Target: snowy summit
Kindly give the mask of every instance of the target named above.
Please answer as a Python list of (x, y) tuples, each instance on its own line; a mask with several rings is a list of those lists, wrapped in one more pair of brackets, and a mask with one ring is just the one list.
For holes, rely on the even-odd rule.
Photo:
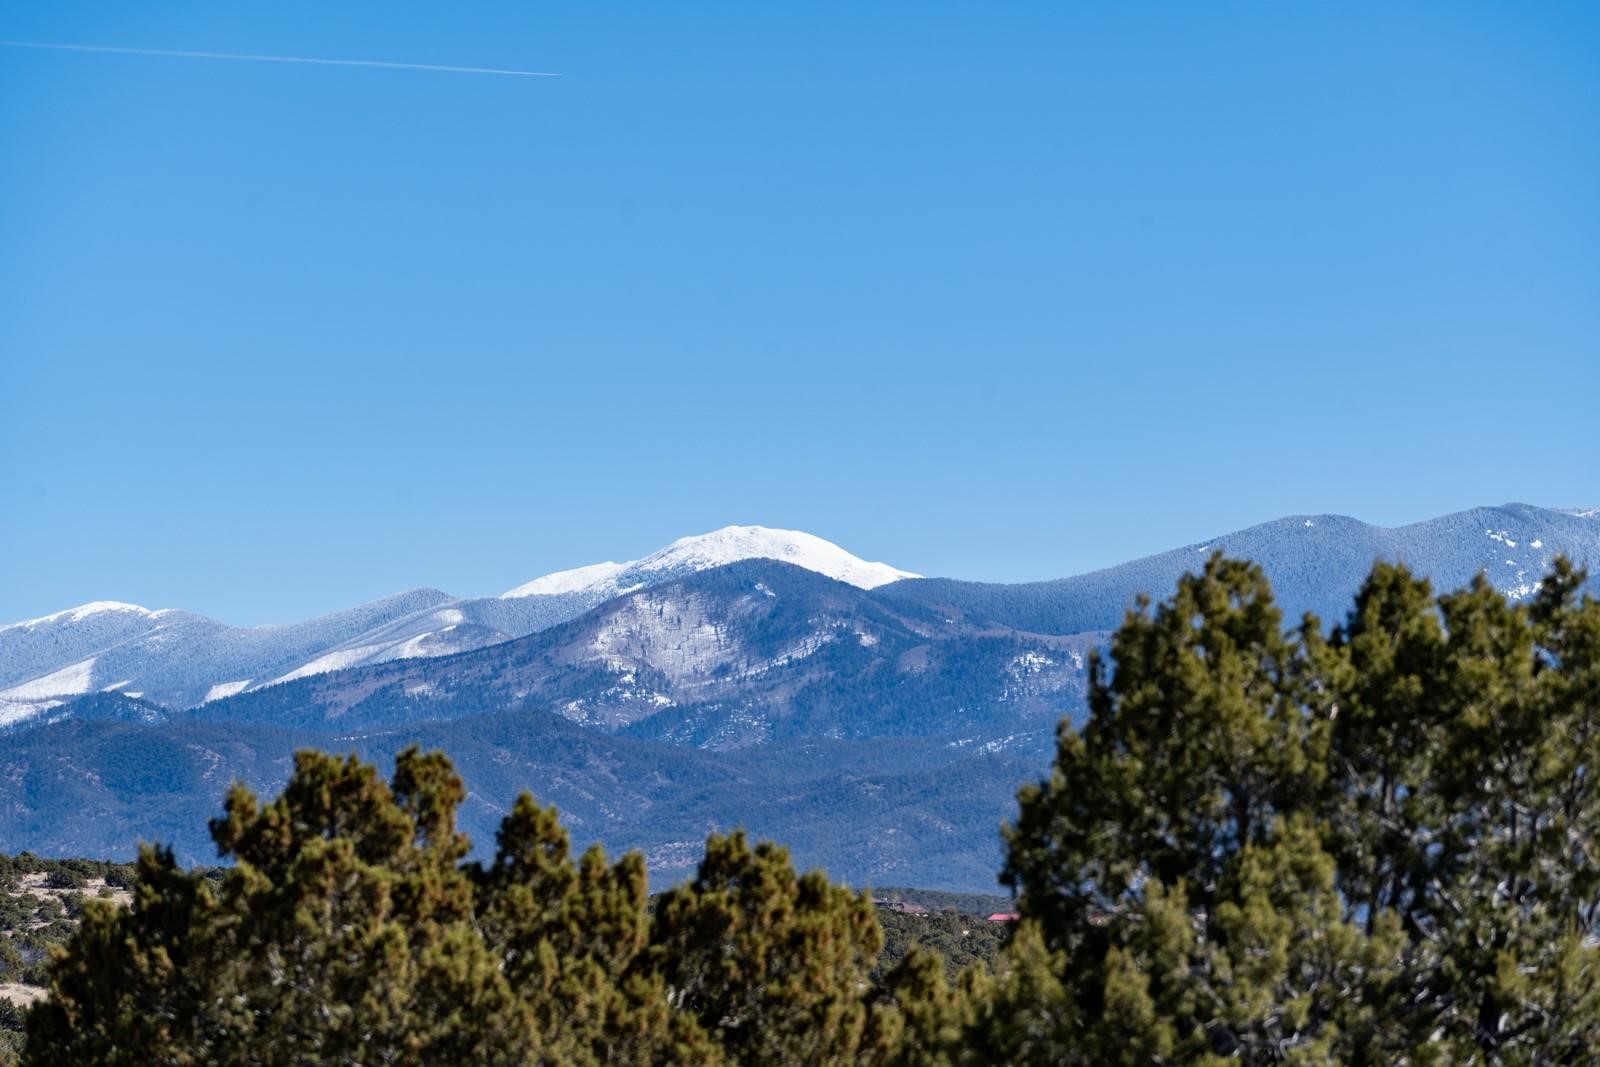
[(638, 560), (626, 563), (609, 562), (546, 575), (502, 594), (503, 599), (566, 593), (619, 593), (642, 584), (649, 584), (674, 574), (699, 571), (749, 559), (769, 559), (789, 563), (866, 590), (916, 575), (881, 562), (865, 561), (830, 542), (805, 532), (750, 525), (732, 525), (701, 535), (682, 538)]
[(0, 626), (0, 630), (31, 629), (53, 624), (78, 623), (95, 616), (116, 615), (149, 619), (159, 614), (141, 606), (117, 601), (94, 601), (80, 606), (37, 618)]

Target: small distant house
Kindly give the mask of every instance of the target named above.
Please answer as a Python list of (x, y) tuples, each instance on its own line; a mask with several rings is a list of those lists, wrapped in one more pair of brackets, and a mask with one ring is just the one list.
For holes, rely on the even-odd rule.
[(895, 899), (875, 898), (872, 903), (879, 909), (910, 915), (927, 915), (931, 912), (925, 905)]
[(1019, 913), (1009, 912), (999, 912), (990, 914), (987, 918), (988, 923), (1010, 923), (1018, 921), (1020, 917)]

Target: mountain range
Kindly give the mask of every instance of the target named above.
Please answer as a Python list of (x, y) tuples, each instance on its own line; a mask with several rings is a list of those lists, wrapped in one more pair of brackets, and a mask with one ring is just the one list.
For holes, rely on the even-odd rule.
[(631, 563), (601, 563), (538, 578), (497, 597), (459, 598), (421, 589), (293, 626), (239, 629), (191, 614), (100, 602), (0, 629), (0, 713), (9, 723), (0, 758), (0, 850), (125, 856), (139, 837), (169, 841), (191, 862), (212, 861), (203, 830), (229, 780), (270, 791), (283, 781), (295, 746), (355, 751), (384, 762), (408, 742), (446, 749), (469, 786), (463, 826), (483, 843), (519, 788), (559, 804), (576, 837), (643, 849), (657, 879), (682, 876), (708, 830), (736, 825), (788, 842), (799, 860), (851, 881), (987, 890), (999, 859), (995, 827), (1014, 810), (1015, 788), (1047, 767), (1056, 722), (1083, 710), (1086, 661), (1141, 593), (1158, 598), (1215, 551), (1256, 559), (1269, 574), (1291, 621), (1306, 611), (1337, 622), (1375, 558), (1398, 559), (1451, 588), (1484, 571), (1509, 598), (1525, 598), (1558, 552), (1592, 568), (1600, 559), (1600, 514), (1507, 504), (1388, 530), (1338, 516), (1293, 516), (1075, 578), (1010, 585), (919, 578), (799, 532), (737, 526), (682, 540)]
[(496, 644), (562, 623), (619, 594), (744, 559), (779, 559), (865, 589), (916, 575), (858, 558), (811, 534), (735, 525), (701, 536), (684, 538), (631, 563), (607, 562), (549, 574), (495, 597), (457, 598), (436, 589), (415, 589), (340, 612), (289, 625), (238, 628), (189, 612), (102, 601), (0, 628), (0, 724), (27, 719), (60, 702), (92, 692), (117, 691), (173, 707), (187, 707), (327, 671), (397, 659), (446, 655)]

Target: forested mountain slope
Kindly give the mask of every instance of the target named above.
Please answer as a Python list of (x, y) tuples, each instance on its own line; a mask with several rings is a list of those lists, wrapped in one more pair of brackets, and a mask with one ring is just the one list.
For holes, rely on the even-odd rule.
[(929, 608), (888, 604), (871, 593), (785, 563), (758, 560), (738, 563), (620, 596), (576, 619), (519, 640), (451, 657), (409, 660), (325, 674), (205, 704), (194, 715), (209, 720), (311, 728), (364, 729), (520, 707), (545, 708), (581, 725), (707, 747), (735, 748), (793, 737), (855, 738), (913, 736), (989, 741), (1021, 733), (1051, 734), (1056, 720), (1081, 708), (1086, 654), (1098, 635), (1045, 636), (949, 618)]
[(881, 588), (879, 595), (901, 604), (936, 607), (1031, 631), (1064, 634), (1113, 629), (1139, 593), (1161, 597), (1183, 573), (1197, 570), (1214, 551), (1261, 564), (1290, 620), (1311, 611), (1330, 624), (1342, 618), (1352, 595), (1376, 559), (1404, 563), (1444, 590), (1462, 587), (1481, 571), (1512, 599), (1528, 596), (1558, 554), (1594, 571), (1600, 563), (1600, 509), (1550, 509), (1510, 503), (1501, 507), (1477, 508), (1402, 527), (1384, 528), (1339, 515), (1291, 516), (1092, 573), (1057, 580), (1015, 584), (989, 584), (938, 578), (904, 580)]

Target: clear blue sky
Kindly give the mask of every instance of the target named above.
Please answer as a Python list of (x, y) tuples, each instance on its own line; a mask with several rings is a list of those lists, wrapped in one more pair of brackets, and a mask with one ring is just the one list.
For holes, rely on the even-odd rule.
[(674, 537), (738, 521), (808, 529), (865, 556), (929, 573), (991, 579), (1060, 577), (1293, 512), (1339, 512), (1390, 525), (1509, 499), (1560, 506), (1600, 502), (1600, 4), (1412, 4), (250, 4), (6, 4), (0, 39), (561, 71), (550, 80), (0, 49), (0, 620), (104, 598), (199, 610), (236, 623), (286, 621), (415, 585), (490, 594), (557, 567), (638, 555)]

